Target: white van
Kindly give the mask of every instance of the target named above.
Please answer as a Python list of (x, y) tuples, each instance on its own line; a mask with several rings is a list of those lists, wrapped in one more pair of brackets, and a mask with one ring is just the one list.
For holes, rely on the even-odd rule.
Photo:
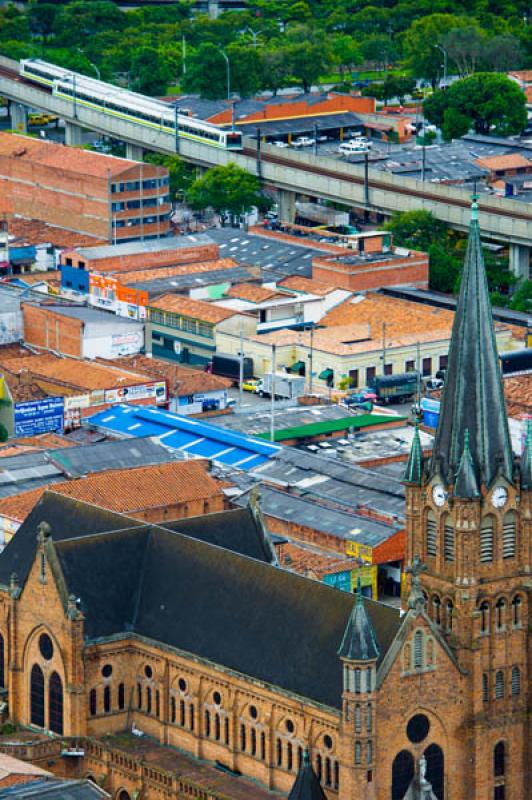
[(343, 142), (339, 147), (339, 153), (346, 155), (352, 154), (369, 152), (371, 146), (367, 139), (363, 138), (357, 138), (347, 142)]

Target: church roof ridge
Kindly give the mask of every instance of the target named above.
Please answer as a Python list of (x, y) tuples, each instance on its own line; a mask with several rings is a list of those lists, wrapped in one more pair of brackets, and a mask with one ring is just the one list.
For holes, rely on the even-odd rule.
[(356, 661), (375, 660), (379, 658), (380, 652), (373, 626), (366, 611), (364, 599), (362, 594), (360, 576), (357, 581), (356, 601), (349, 618), (338, 653), (339, 658)]

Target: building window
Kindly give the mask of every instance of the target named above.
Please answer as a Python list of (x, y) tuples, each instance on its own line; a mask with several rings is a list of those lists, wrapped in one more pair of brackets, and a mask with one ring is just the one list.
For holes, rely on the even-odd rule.
[(31, 670), (30, 683), (30, 717), (31, 723), (41, 728), (44, 728), (44, 675), (39, 665), (34, 665)]
[(331, 761), (329, 757), (326, 757), (325, 762), (325, 785), (329, 788), (332, 784), (332, 780)]
[(210, 716), (210, 712), (206, 709), (204, 715), (205, 735), (206, 737), (210, 737), (211, 733)]
[(405, 363), (405, 372), (414, 372), (415, 370), (415, 360), (407, 360)]
[(423, 666), (423, 635), (422, 631), (418, 630), (414, 636), (414, 669), (421, 669)]
[(481, 603), (479, 608), (480, 614), (481, 628), (481, 632), (485, 633), (489, 631), (489, 605), (487, 601)]
[(293, 766), (293, 752), (292, 743), (288, 741), (287, 746), (287, 769), (292, 772)]
[[(261, 731), (260, 740), (260, 756), (261, 760), (265, 760), (266, 756), (266, 740), (265, 733)], [(227, 744), (229, 744), (229, 739), (227, 735)], [(302, 758), (302, 751), (300, 747), (301, 754), (300, 754)], [(300, 759), (299, 766), (301, 765), (301, 757)]]
[[(185, 701), (180, 699), (179, 704), (179, 725), (183, 727), (185, 726)], [(174, 708), (175, 706), (175, 697), (174, 699)], [(175, 709), (174, 711), (174, 718), (175, 716)]]
[(440, 598), (435, 594), (432, 599), (433, 613), (433, 620), (437, 625), (441, 625), (441, 603)]
[(452, 601), (448, 600), (446, 603), (446, 631), (451, 632), (453, 628), (453, 615), (454, 609)]
[(89, 693), (89, 712), (91, 716), (95, 716), (97, 713), (97, 696), (96, 689), (92, 689)]
[(355, 743), (355, 764), (360, 764), (361, 762), (361, 744), (358, 740)]
[(497, 743), (494, 749), (493, 756), (493, 771), (494, 777), (504, 777), (505, 773), (505, 745), (502, 741)]
[(366, 368), (366, 385), (369, 387), (374, 380), (376, 375), (376, 367), (372, 366)]
[(500, 630), (504, 629), (505, 625), (506, 603), (504, 599), (500, 598), (496, 603), (495, 609), (496, 611), (496, 629)]
[(276, 761), (277, 767), (281, 767), (282, 765), (282, 744), (281, 740), (277, 737), (276, 744)]
[(366, 691), (371, 693), (372, 689), (372, 668), (368, 668), (366, 671)]
[(104, 712), (109, 713), (111, 709), (111, 691), (110, 686), (105, 686), (104, 689), (103, 698)]
[[(257, 740), (256, 731), (254, 727), (252, 727), (250, 731), (251, 749), (251, 754), (252, 756), (256, 756), (257, 748)], [(290, 750), (290, 760), (291, 758), (291, 748)]]
[(316, 770), (315, 768), (317, 778), (321, 782), (323, 774), (322, 765), (322, 758), (320, 754), (318, 754), (316, 758)]
[(372, 762), (373, 760), (373, 746), (371, 741), (367, 741), (367, 763), (369, 766)]
[(487, 563), (492, 562), (493, 558), (494, 529), (493, 522), (493, 517), (489, 516), (482, 519), (480, 534), (480, 563)]
[(427, 357), (422, 359), (422, 375), (425, 376), (430, 376), (432, 373), (432, 361), (431, 357)]
[(428, 556), (436, 556), (437, 548), (437, 527), (436, 518), (433, 512), (429, 511), (427, 514), (426, 523), (426, 552)]
[(366, 729), (368, 733), (371, 733), (372, 729), (372, 708), (371, 704), (368, 704), (366, 708)]
[(384, 375), (392, 375), (393, 373), (393, 364), (389, 363), (384, 365)]
[(439, 358), (439, 369), (442, 370), (447, 369), (448, 363), (448, 355), (441, 355)]
[(518, 666), (513, 666), (511, 674), (511, 690), (512, 696), (518, 696), (520, 693), (520, 670)]
[(224, 720), (224, 740), (226, 745), (229, 746), (230, 742), (230, 733), (229, 718), (226, 716)]
[(146, 712), (149, 714), (153, 713), (152, 712), (152, 694), (151, 687), (146, 687)]
[(505, 800), (505, 788), (504, 783), (503, 785), (499, 785), (494, 788), (494, 794), (493, 796), (494, 800)]
[(139, 710), (142, 709), (142, 687), (140, 683), (137, 683), (137, 707)]
[(125, 706), (125, 687), (124, 683), (120, 683), (118, 687), (118, 698), (117, 702), (119, 711), (120, 710), (124, 710)]
[(504, 696), (504, 674), (502, 670), (496, 671), (495, 690), (495, 699), (502, 699)]
[(221, 724), (219, 712), (214, 715), (214, 737), (216, 741), (220, 741), (221, 737)]
[(354, 689), (355, 693), (359, 694), (361, 691), (361, 671), (358, 667), (354, 671)]
[(49, 686), (49, 696), (48, 700), (49, 712), (49, 726), (50, 730), (59, 735), (63, 735), (63, 692), (62, 681), (58, 673), (54, 671), (50, 677)]
[(195, 727), (195, 709), (193, 704), (191, 704), (189, 714), (190, 712), (190, 727), (191, 731), (194, 731)]
[(503, 521), (503, 559), (515, 558), (516, 553), (516, 515), (514, 511), (510, 511), (505, 514)]
[(518, 595), (513, 598), (512, 603), (512, 623), (514, 627), (520, 626), (521, 622), (521, 603), (522, 605), (521, 597)]
[(489, 702), (489, 678), (488, 673), (483, 673), (482, 678), (482, 692), (483, 702)]
[(454, 562), (455, 556), (455, 536), (454, 527), (450, 518), (451, 517), (447, 517), (444, 526), (444, 559), (448, 562)]
[(355, 730), (358, 734), (359, 733), (361, 729), (361, 708), (359, 704), (356, 704), (355, 707), (354, 719), (355, 723)]

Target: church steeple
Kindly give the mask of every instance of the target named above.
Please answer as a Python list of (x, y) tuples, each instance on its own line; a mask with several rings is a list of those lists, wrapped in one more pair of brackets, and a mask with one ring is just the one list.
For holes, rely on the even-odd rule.
[(511, 484), (512, 480), (512, 454), (489, 295), (484, 266), (478, 219), (477, 197), (473, 197), (470, 230), (459, 297), (453, 327), (438, 429), (434, 446), (431, 473), (439, 472), (448, 485), (454, 483), (464, 451), (465, 431), (469, 431), (468, 468), (473, 470), (475, 482), (469, 481), (471, 488), (483, 484), (489, 486), (499, 471)]
[(326, 796), (314, 771), (310, 762), (309, 754), (307, 749), (305, 749), (296, 780), (288, 797), (288, 800), (326, 800)]
[(527, 419), (527, 431), (524, 448), (521, 459), (521, 489), (532, 490), (532, 419)]
[(423, 456), (417, 420), (410, 452), (404, 475), (404, 482), (421, 485), (423, 474)]
[(454, 496), (464, 498), (471, 498), (478, 497), (480, 493), (470, 449), (469, 442), (469, 432), (467, 428), (464, 433), (464, 439), (463, 450), (456, 476), (454, 488)]
[(338, 653), (339, 657), (351, 661), (368, 661), (377, 659), (379, 655), (379, 649), (373, 628), (366, 611), (359, 578), (358, 579), (356, 598), (356, 603), (350, 615)]

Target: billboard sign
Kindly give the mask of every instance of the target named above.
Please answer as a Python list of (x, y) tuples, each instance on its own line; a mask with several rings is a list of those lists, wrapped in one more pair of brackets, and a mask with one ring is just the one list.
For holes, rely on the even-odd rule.
[(32, 436), (49, 432), (63, 433), (64, 425), (64, 397), (49, 397), (39, 400), (16, 404), (14, 409), (15, 437)]
[(166, 385), (166, 381), (160, 381), (149, 384), (135, 385), (105, 391), (105, 403), (130, 402), (145, 399), (155, 399), (156, 403), (162, 403), (166, 402), (167, 396)]
[(351, 570), (346, 571), (342, 571), (324, 575), (323, 582), (336, 588), (344, 591), (351, 592), (352, 579), (351, 576)]

